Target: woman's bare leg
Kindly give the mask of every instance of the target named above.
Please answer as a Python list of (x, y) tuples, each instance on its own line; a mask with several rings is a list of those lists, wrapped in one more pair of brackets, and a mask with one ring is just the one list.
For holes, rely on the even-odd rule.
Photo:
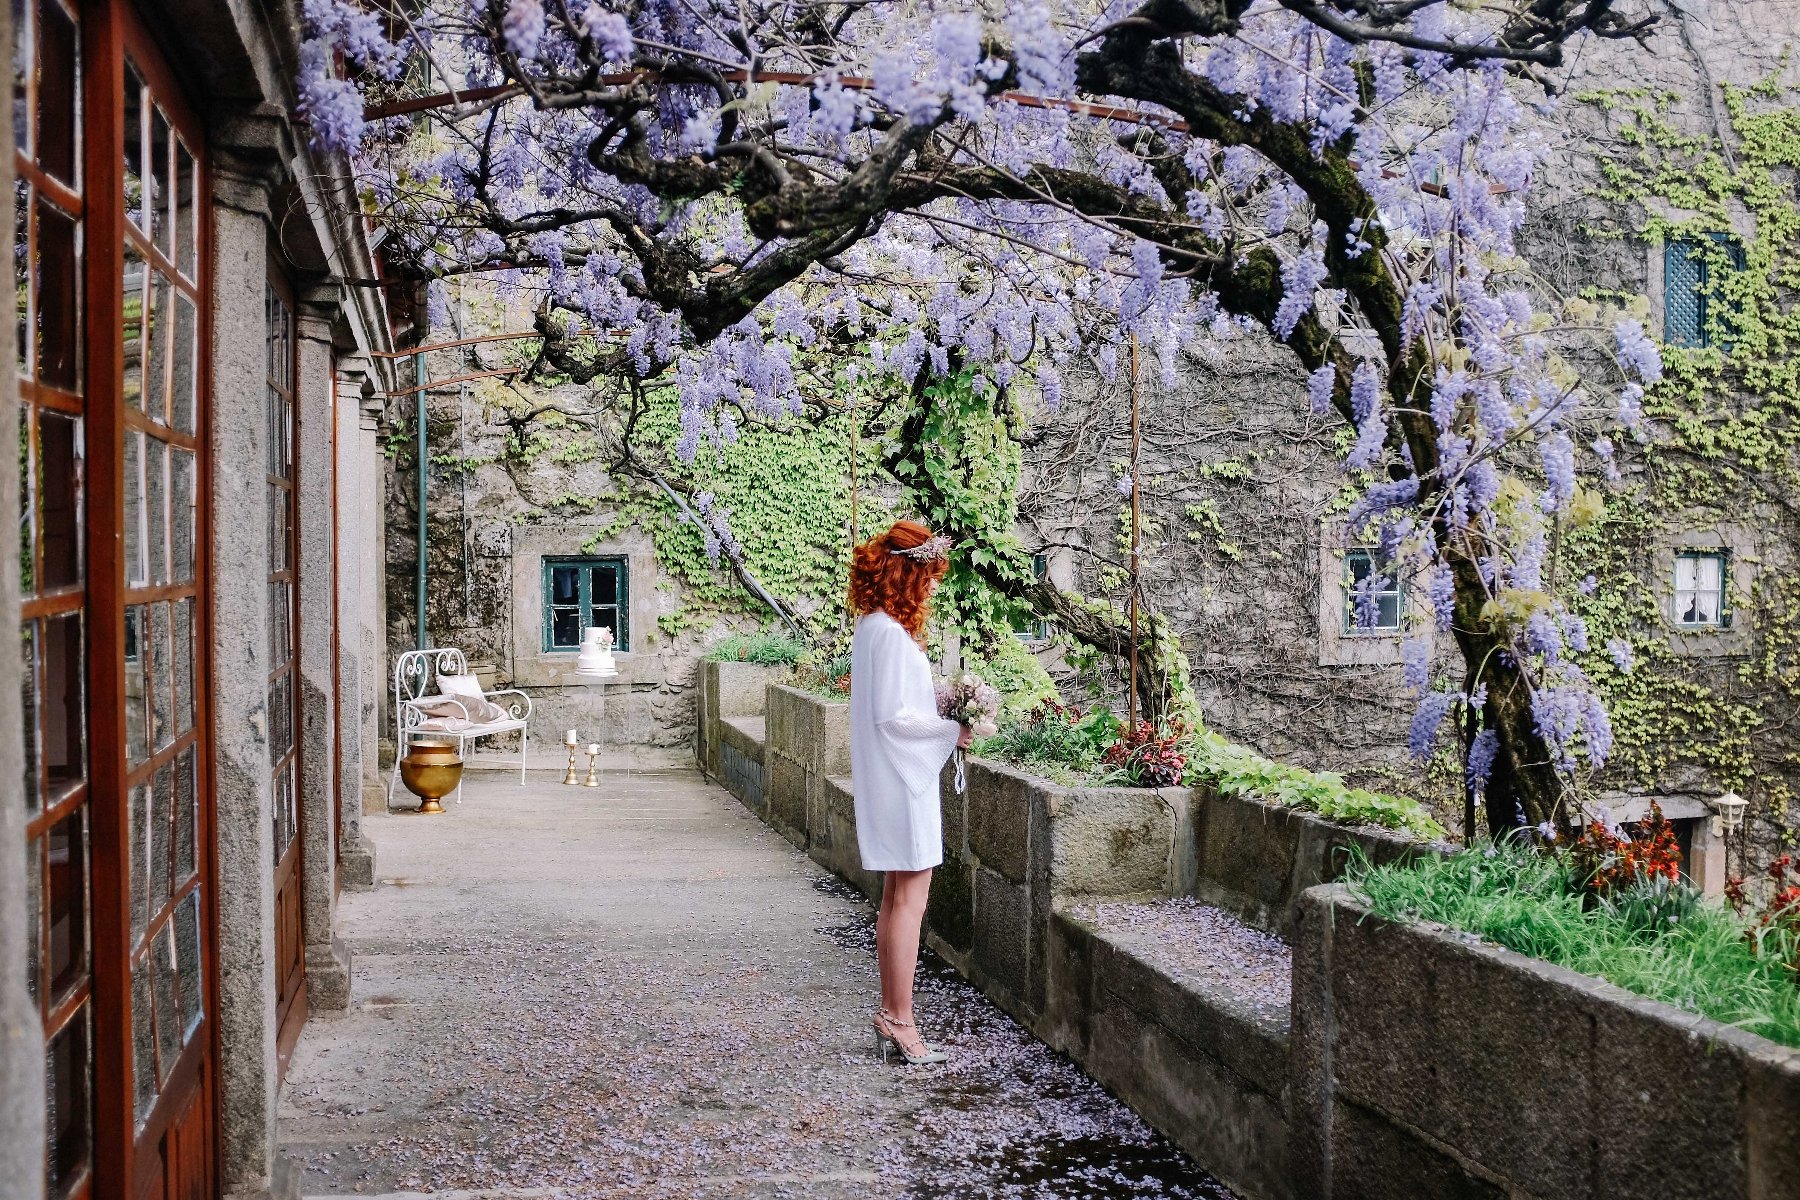
[[(912, 1023), (913, 1019), (912, 995), (923, 920), (928, 897), (932, 869), (887, 872), (877, 923), (877, 950), (883, 1008), (896, 1022)], [(911, 1048), (918, 1043), (917, 1031), (903, 1027), (894, 1031)]]

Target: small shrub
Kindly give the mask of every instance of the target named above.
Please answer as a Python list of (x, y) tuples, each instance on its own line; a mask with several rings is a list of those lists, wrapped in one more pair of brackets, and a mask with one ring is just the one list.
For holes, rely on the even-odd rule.
[(738, 661), (764, 665), (790, 665), (798, 662), (808, 649), (804, 642), (784, 634), (764, 631), (755, 633), (734, 633), (713, 644), (706, 652), (705, 658), (714, 661)]
[(1089, 711), (1048, 698), (1026, 713), (1003, 718), (999, 733), (975, 745), (979, 754), (1057, 778), (1078, 782), (1093, 782), (1108, 747), (1116, 740), (1120, 722), (1106, 708), (1097, 706)]
[(971, 658), (967, 668), (995, 688), (1002, 697), (1002, 716), (1025, 716), (1042, 703), (1059, 699), (1057, 690), (1048, 673), (1035, 655), (1016, 638), (1004, 635), (997, 638), (987, 654)]
[(1271, 761), (1212, 732), (1203, 729), (1190, 737), (1187, 782), (1211, 781), (1223, 795), (1247, 797), (1313, 812), (1325, 818), (1348, 824), (1371, 824), (1406, 831), (1425, 839), (1442, 840), (1447, 832), (1420, 804), (1408, 798), (1387, 796), (1345, 786), (1341, 776)]
[(848, 653), (829, 657), (810, 655), (802, 659), (797, 668), (796, 681), (802, 687), (817, 694), (836, 699), (847, 697), (851, 689), (851, 677), (852, 657)]
[(1800, 985), (1800, 869), (1796, 869), (1792, 855), (1781, 855), (1770, 864), (1767, 871), (1773, 885), (1770, 894), (1760, 906), (1752, 911), (1742, 877), (1731, 877), (1726, 883), (1726, 895), (1734, 910), (1750, 921), (1745, 936), (1754, 954), (1783, 964), (1796, 983)]
[(1653, 879), (1678, 881), (1681, 856), (1679, 846), (1673, 827), (1663, 816), (1659, 805), (1653, 802), (1647, 819), (1635, 838), (1599, 819), (1590, 821), (1572, 845), (1571, 854), (1582, 888), (1592, 898), (1603, 898), (1615, 890)]
[(1653, 937), (1665, 934), (1682, 922), (1693, 917), (1701, 901), (1699, 893), (1681, 880), (1658, 873), (1638, 875), (1629, 882), (1613, 886), (1600, 902), (1627, 933), (1640, 938)]
[(1184, 749), (1189, 734), (1184, 724), (1178, 721), (1161, 731), (1148, 720), (1140, 720), (1134, 727), (1121, 729), (1117, 739), (1105, 752), (1104, 762), (1121, 770), (1133, 785), (1152, 787), (1174, 786), (1181, 782), (1187, 765), (1187, 755)]

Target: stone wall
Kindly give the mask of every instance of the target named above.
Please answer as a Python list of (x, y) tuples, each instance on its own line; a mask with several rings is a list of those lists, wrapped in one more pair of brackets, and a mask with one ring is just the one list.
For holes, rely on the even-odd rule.
[(698, 666), (699, 690), (696, 701), (696, 721), (695, 737), (696, 757), (705, 773), (716, 779), (721, 777), (722, 721), (728, 717), (761, 717), (765, 707), (767, 686), (777, 680), (782, 673), (780, 669), (742, 662), (702, 661)]
[(1401, 860), (1420, 853), (1447, 852), (1450, 847), (1418, 841), (1400, 833), (1373, 827), (1346, 827), (1299, 811), (1245, 797), (1224, 796), (1214, 787), (1202, 784), (1191, 795), (1192, 851), (1182, 859), (1192, 874), (1177, 881), (1179, 892), (1236, 914), (1255, 926), (1290, 937), (1300, 899), (1309, 888), (1339, 878), (1357, 858), (1379, 865)]

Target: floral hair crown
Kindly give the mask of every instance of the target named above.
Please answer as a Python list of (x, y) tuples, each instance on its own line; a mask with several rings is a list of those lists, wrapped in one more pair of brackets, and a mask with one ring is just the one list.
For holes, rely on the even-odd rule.
[(936, 535), (918, 545), (910, 548), (894, 548), (889, 550), (890, 554), (909, 558), (920, 562), (947, 560), (952, 544), (948, 536)]

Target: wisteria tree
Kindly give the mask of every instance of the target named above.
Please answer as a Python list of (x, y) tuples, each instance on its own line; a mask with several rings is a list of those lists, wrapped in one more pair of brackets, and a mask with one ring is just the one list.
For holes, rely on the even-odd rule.
[[(431, 0), (380, 13), (349, 0), (308, 0), (300, 95), (317, 139), (353, 152), (395, 266), (422, 280), (502, 270), (543, 291), (544, 362), (575, 378), (673, 379), (681, 397), (685, 454), (731, 437), (743, 418), (799, 411), (793, 360), (798, 350), (825, 345), (926, 401), (934, 382), (955, 375), (1013, 412), (1055, 405), (1078, 356), (1115, 375), (1128, 346), (1140, 347), (1171, 381), (1188, 340), (1243, 329), (1284, 341), (1307, 371), (1312, 406), (1345, 418), (1351, 532), (1430, 598), (1429, 613), (1407, 642), (1406, 684), (1419, 695), (1412, 742), (1420, 755), (1454, 735), (1493, 831), (1566, 819), (1578, 766), (1603, 764), (1612, 735), (1576, 660), (1590, 652), (1582, 625), (1558, 599), (1555, 545), (1595, 502), (1578, 475), (1610, 470), (1610, 426), (1634, 426), (1643, 387), (1659, 377), (1660, 357), (1635, 321), (1540, 295), (1519, 272), (1513, 242), (1540, 152), (1535, 111), (1554, 102), (1566, 49), (1581, 38), (1645, 38), (1652, 20), (1619, 0), (1075, 0), (972, 7), (933, 0)], [(985, 569), (992, 583), (1102, 646), (1123, 632), (1001, 555)], [(1579, 374), (1568, 365), (1573, 343), (1604, 350), (1608, 368)], [(1453, 637), (1461, 663), (1434, 662), (1438, 634)]]

